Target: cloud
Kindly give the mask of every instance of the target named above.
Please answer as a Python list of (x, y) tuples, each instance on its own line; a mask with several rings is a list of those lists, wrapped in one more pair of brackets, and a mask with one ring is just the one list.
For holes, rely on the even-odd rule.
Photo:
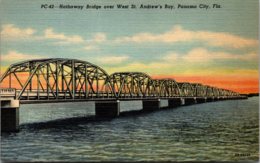
[(135, 62), (130, 64), (129, 63), (128, 68), (135, 70), (136, 69), (138, 69), (140, 72), (140, 70), (151, 69), (165, 69), (170, 67), (173, 66), (167, 63), (159, 62), (152, 62), (147, 64), (138, 62)]
[(185, 61), (192, 62), (207, 62), (217, 60), (236, 60), (247, 61), (251, 61), (258, 60), (258, 55), (255, 53), (238, 54), (234, 54), (225, 52), (218, 52), (208, 51), (207, 49), (201, 48), (195, 48), (190, 51), (185, 55), (180, 58), (184, 59)]
[(245, 61), (256, 61), (258, 60), (258, 56), (257, 53), (253, 52), (248, 53), (244, 54), (239, 54), (229, 53), (221, 51), (210, 51), (204, 48), (197, 47), (199, 48), (195, 48), (185, 54), (180, 54), (173, 52), (169, 52), (161, 59), (167, 62), (171, 62), (182, 63), (182, 62), (189, 63), (193, 62), (196, 63), (202, 62), (221, 61), (232, 61), (236, 60)]
[(69, 43), (76, 44), (83, 44), (83, 49), (86, 50), (97, 50), (98, 48), (96, 45), (100, 43), (103, 43), (107, 41), (107, 37), (105, 33), (100, 32), (94, 33), (92, 37), (88, 39), (84, 39), (82, 36), (78, 35), (68, 35), (64, 33), (61, 33), (57, 32), (52, 28), (47, 28), (44, 30), (42, 35), (36, 35), (36, 30), (32, 28), (20, 28), (16, 26), (13, 24), (6, 24), (2, 26), (1, 36), (2, 40), (7, 41), (20, 41), (25, 39), (30, 40), (35, 40), (39, 41), (48, 40), (53, 40), (52, 44), (57, 45), (71, 44)]
[(102, 64), (119, 64), (129, 59), (129, 57), (124, 55), (120, 56), (114, 56), (110, 55), (112, 56), (103, 56), (102, 59), (99, 59), (98, 62)]
[(6, 40), (13, 39), (25, 39), (33, 36), (36, 31), (35, 29), (31, 28), (24, 28), (24, 29), (17, 27), (13, 24), (5, 24), (7, 25), (3, 25), (2, 28), (1, 35), (2, 39), (8, 39)]
[(171, 52), (166, 55), (167, 56), (162, 57), (163, 60), (172, 62), (173, 61), (177, 61), (179, 57), (178, 58), (178, 54), (174, 52)]
[(96, 46), (90, 45), (85, 45), (87, 46), (83, 47), (84, 50), (89, 51), (95, 50), (99, 50), (100, 49)]
[(95, 33), (95, 34), (92, 39), (91, 42), (101, 43), (107, 40), (106, 38), (106, 34), (104, 33)]
[(10, 62), (14, 62), (23, 60), (34, 59), (44, 58), (46, 56), (41, 55), (27, 54), (20, 53), (16, 51), (10, 51), (6, 54), (1, 55), (1, 60), (3, 61)]
[(84, 40), (81, 36), (77, 35), (74, 35), (68, 36), (62, 33), (55, 33), (52, 28), (49, 28), (45, 30), (44, 33), (44, 38), (46, 39), (50, 39), (59, 40), (61, 44), (62, 43), (80, 43), (84, 42)]
[(77, 43), (88, 43), (89, 45), (84, 46), (83, 49), (86, 50), (94, 50), (98, 49), (98, 47), (94, 45), (98, 43), (102, 43), (106, 41), (107, 41), (105, 33), (95, 33), (92, 38), (91, 38), (88, 40), (83, 40), (85, 39), (81, 36), (77, 35), (66, 35), (63, 33), (58, 33), (54, 32), (53, 28), (47, 28), (44, 32), (44, 39), (50, 39), (57, 40), (59, 41), (54, 44), (60, 44)]
[(144, 72), (150, 74), (150, 75), (155, 74), (160, 74), (166, 70), (166, 71), (171, 69), (174, 65), (170, 64), (171, 63), (155, 62), (148, 63), (138, 62), (131, 62), (133, 63), (126, 64), (122, 66), (118, 67), (114, 67), (108, 66), (110, 67), (105, 67), (106, 71), (110, 73), (119, 72), (119, 71), (126, 72)]
[(145, 33), (139, 33), (132, 36), (122, 37), (116, 38), (115, 41), (117, 43), (131, 42), (140, 43), (154, 42), (169, 43), (184, 42), (197, 41), (201, 41), (208, 45), (218, 47), (242, 48), (247, 47), (253, 47), (258, 46), (258, 40), (251, 39), (242, 37), (228, 33), (221, 32), (201, 31), (196, 31), (186, 30), (182, 28), (182, 27), (178, 25), (179, 26), (174, 26), (171, 30), (161, 34)]
[[(48, 28), (44, 31), (44, 35), (38, 36), (35, 35), (36, 31), (35, 29), (31, 28), (24, 28), (24, 29), (17, 27), (13, 24), (7, 24), (2, 26), (1, 36), (3, 40), (20, 40), (25, 39), (38, 40), (42, 40), (49, 39), (58, 40), (55, 44), (77, 43), (81, 43), (85, 41), (84, 40), (81, 36), (78, 35), (74, 35), (68, 36), (62, 33), (58, 33), (54, 32), (53, 28)], [(99, 40), (101, 39), (100, 37)]]
[[(66, 35), (63, 33), (58, 33), (54, 32), (53, 28), (47, 28), (44, 32), (44, 38), (47, 39), (51, 39), (58, 40), (62, 43), (82, 43), (86, 42), (95, 43), (101, 43), (106, 41), (106, 34), (104, 33), (95, 33), (91, 39), (86, 41), (86, 40), (82, 39), (84, 38), (78, 35), (69, 35), (71, 36)], [(86, 46), (86, 48), (90, 47), (91, 46)]]

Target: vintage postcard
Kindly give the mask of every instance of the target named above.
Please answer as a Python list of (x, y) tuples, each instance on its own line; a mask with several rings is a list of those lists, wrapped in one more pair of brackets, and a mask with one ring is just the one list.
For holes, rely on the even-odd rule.
[(198, 162), (204, 161), (231, 162), (243, 161), (258, 162), (259, 156), (259, 0), (166, 0), (162, 1), (156, 0), (0, 0), (1, 34), (0, 46), (1, 58), (0, 88), (1, 114), (1, 161), (6, 162)]

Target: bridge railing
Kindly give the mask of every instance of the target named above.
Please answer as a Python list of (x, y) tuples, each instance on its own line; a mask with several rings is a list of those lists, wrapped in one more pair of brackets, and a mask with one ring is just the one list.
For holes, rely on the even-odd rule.
[(16, 89), (14, 88), (0, 88), (0, 97), (4, 97), (9, 98), (11, 97), (16, 98)]
[[(50, 94), (48, 95), (47, 91), (40, 91), (32, 89), (33, 90), (25, 90), (23, 94), (20, 99), (21, 100), (47, 100), (68, 99), (96, 99), (101, 98), (101, 99), (122, 98), (127, 98), (125, 99), (132, 98), (138, 98), (142, 99), (149, 98), (177, 98), (175, 97), (192, 98), (194, 97), (199, 98), (207, 98), (205, 97), (212, 98), (222, 98), (220, 97), (227, 98), (232, 96), (218, 95), (220, 96), (203, 96), (197, 95), (199, 96), (179, 95), (169, 96), (154, 94), (148, 94), (144, 95), (136, 94), (128, 94), (126, 93), (119, 97), (115, 97), (113, 93), (104, 92), (102, 91), (97, 94), (95, 93), (90, 93), (86, 94), (86, 92), (80, 91), (76, 91), (75, 94), (74, 98), (71, 96), (69, 92), (64, 91), (60, 91), (58, 92), (58, 96)], [(3, 98), (12, 98), (16, 99), (21, 91), (20, 89), (8, 88), (1, 88), (0, 91), (0, 96)]]
[[(140, 94), (135, 94), (125, 93), (118, 97), (114, 96), (114, 94), (103, 91), (98, 92), (98, 94), (96, 93), (90, 92), (86, 93), (85, 91), (75, 91), (75, 94), (74, 99), (83, 99), (102, 98), (159, 98), (157, 97), (163, 98), (167, 98), (182, 97), (179, 95), (159, 95), (155, 93), (153, 94), (144, 94), (146, 95)], [(20, 98), (22, 100), (37, 100), (43, 99), (41, 100), (48, 99), (52, 100), (57, 99), (73, 99), (73, 98), (70, 93), (71, 92), (65, 91), (59, 91), (57, 95), (56, 92), (53, 94), (48, 94), (48, 92), (46, 91), (39, 91), (35, 89), (31, 89), (33, 90), (25, 90)], [(19, 90), (18, 88), (16, 91), (16, 96), (21, 92), (20, 88)]]

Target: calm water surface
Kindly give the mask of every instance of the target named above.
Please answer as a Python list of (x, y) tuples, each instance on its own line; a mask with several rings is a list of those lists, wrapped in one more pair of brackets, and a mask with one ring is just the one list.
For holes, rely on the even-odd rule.
[[(258, 121), (259, 117), (259, 97), (254, 97), (247, 100), (219, 101), (219, 102), (207, 103), (148, 113), (129, 116), (122, 116), (111, 120), (97, 121), (90, 120), (94, 112), (94, 103), (60, 104), (25, 105), (20, 108), (20, 117), (21, 129), (19, 133), (6, 134), (2, 134), (1, 139), (1, 160), (26, 161), (210, 161), (227, 161), (250, 160), (257, 161), (259, 157), (258, 141), (259, 125)], [(124, 103), (124, 110), (140, 109), (140, 102), (133, 103)], [(75, 119), (71, 119), (63, 121), (53, 121), (55, 119), (62, 119), (69, 116), (71, 117), (86, 116), (85, 118)], [(51, 120), (52, 122), (43, 122)]]

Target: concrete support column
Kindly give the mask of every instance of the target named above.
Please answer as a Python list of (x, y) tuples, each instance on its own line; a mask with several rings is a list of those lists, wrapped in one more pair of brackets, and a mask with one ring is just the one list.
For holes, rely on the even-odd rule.
[(9, 99), (1, 99), (1, 132), (14, 132), (19, 131), (19, 100)]
[(196, 98), (190, 97), (192, 98), (185, 98), (185, 105), (191, 105), (196, 103)]
[(96, 101), (95, 104), (95, 115), (98, 117), (110, 118), (119, 116), (120, 114), (120, 101), (118, 100), (116, 101)]
[(221, 98), (223, 99), (221, 100), (227, 100), (227, 97), (225, 96)]
[(213, 102), (214, 101), (214, 97), (207, 97), (207, 102)]
[(222, 100), (227, 100), (227, 97), (226, 96), (222, 96)]
[(238, 99), (248, 99), (248, 96), (242, 96)]
[(167, 99), (160, 99), (160, 108), (169, 108), (169, 103)]
[(169, 99), (168, 101), (170, 109), (171, 108), (180, 106), (185, 104), (185, 102), (184, 98), (175, 98), (173, 99)]
[(205, 103), (207, 98), (203, 97), (200, 97), (196, 98), (197, 103)]
[(159, 110), (161, 107), (161, 100), (159, 99), (153, 99), (155, 100), (150, 99), (148, 100), (143, 100), (142, 103), (143, 107), (143, 111), (150, 111)]

